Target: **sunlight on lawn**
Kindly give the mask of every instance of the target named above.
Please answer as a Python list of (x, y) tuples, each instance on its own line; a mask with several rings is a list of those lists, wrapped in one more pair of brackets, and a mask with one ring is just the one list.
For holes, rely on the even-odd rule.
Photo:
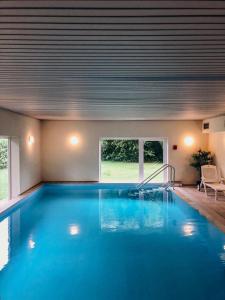
[[(103, 161), (101, 164), (101, 181), (104, 182), (138, 182), (139, 180), (139, 164), (137, 163), (115, 162), (107, 161)], [(144, 166), (144, 176), (146, 177), (148, 176), (160, 167), (162, 166), (162, 163), (145, 163)], [(163, 180), (163, 174), (161, 174), (155, 178), (154, 182), (162, 182)]]

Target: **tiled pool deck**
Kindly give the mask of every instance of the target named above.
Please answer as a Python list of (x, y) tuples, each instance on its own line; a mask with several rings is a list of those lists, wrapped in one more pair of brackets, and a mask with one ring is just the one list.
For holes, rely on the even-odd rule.
[(175, 189), (175, 193), (197, 210), (203, 215), (210, 221), (213, 223), (225, 233), (225, 195), (220, 195), (217, 200), (218, 201), (215, 201), (213, 192), (210, 196), (206, 197), (205, 193), (203, 192), (198, 191), (195, 187), (176, 187)]

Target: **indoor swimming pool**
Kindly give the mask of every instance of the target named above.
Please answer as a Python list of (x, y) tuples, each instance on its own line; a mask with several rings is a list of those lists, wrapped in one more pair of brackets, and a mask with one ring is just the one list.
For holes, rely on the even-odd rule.
[(114, 184), (72, 185), (46, 184), (1, 216), (0, 223), (0, 300), (38, 300), (42, 299), (55, 300), (72, 299), (81, 300), (187, 300), (225, 300), (225, 235), (174, 193), (162, 191), (147, 199), (130, 199), (126, 194), (127, 186)]

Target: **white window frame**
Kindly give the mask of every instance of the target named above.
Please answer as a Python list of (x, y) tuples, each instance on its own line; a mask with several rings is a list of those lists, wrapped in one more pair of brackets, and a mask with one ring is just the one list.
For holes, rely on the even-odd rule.
[[(159, 141), (163, 142), (163, 164), (167, 164), (168, 162), (168, 139), (163, 137), (101, 137), (99, 140), (99, 182), (102, 182), (101, 177), (101, 144), (103, 140), (138, 140), (139, 150), (139, 182), (141, 182), (144, 178), (144, 143), (148, 141)], [(164, 171), (163, 178), (165, 183), (168, 179), (168, 173)]]

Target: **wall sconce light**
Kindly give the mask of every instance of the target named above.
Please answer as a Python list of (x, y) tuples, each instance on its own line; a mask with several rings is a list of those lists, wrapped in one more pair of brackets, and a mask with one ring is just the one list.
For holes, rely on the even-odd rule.
[(34, 137), (33, 136), (29, 136), (28, 139), (28, 144), (31, 145), (34, 143)]
[(79, 140), (76, 136), (72, 136), (70, 140), (71, 144), (74, 145), (78, 144)]
[(184, 142), (186, 146), (192, 146), (194, 143), (194, 139), (192, 138), (194, 137), (188, 136), (184, 138)]

